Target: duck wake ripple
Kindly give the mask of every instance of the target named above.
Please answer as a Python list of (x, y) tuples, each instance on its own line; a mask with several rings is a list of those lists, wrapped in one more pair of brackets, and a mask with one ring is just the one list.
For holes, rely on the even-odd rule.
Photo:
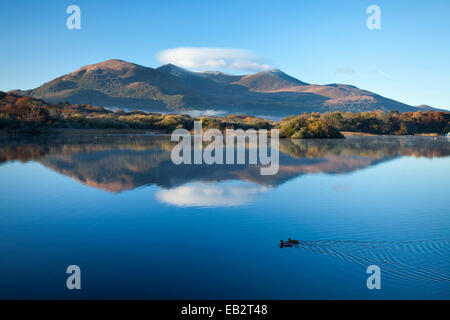
[(395, 241), (356, 241), (334, 240), (319, 240), (315, 241), (299, 240), (299, 243), (292, 245), (292, 247), (317, 253), (345, 260), (366, 267), (370, 264), (374, 264), (379, 265), (385, 275), (399, 279), (429, 281), (450, 282), (450, 239), (444, 239), (440, 240)]

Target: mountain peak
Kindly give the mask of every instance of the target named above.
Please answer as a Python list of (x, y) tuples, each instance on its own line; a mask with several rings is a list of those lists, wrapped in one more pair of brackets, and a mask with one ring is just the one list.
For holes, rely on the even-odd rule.
[(436, 110), (436, 109), (428, 105), (424, 104), (420, 105), (415, 107), (418, 109), (424, 111), (432, 110)]
[(262, 72), (264, 72), (277, 74), (285, 74), (284, 72), (279, 69), (275, 68), (270, 69)]
[(125, 67), (129, 67), (138, 66), (138, 65), (123, 60), (117, 59), (108, 59), (110, 60), (105, 60), (105, 61), (94, 64), (88, 65), (85, 67), (98, 67), (112, 69), (119, 69)]
[(175, 65), (171, 63), (167, 63), (169, 64), (166, 64), (157, 68), (156, 70), (171, 74), (173, 76), (179, 77), (183, 77), (187, 75), (194, 73), (190, 71)]
[(278, 91), (278, 90), (290, 88), (298, 86), (304, 86), (308, 84), (297, 79), (292, 77), (278, 69), (273, 69), (243, 76), (237, 83), (238, 84), (247, 87), (252, 91), (267, 92)]
[(99, 63), (87, 65), (78, 69), (70, 74), (68, 75), (76, 75), (80, 73), (87, 73), (96, 72), (100, 70), (104, 70), (120, 72), (126, 72), (130, 70), (143, 69), (147, 68), (133, 63), (128, 62), (118, 59), (110, 59)]
[(185, 69), (176, 65), (171, 63), (166, 63), (168, 64), (165, 64), (157, 68), (158, 69), (178, 69), (185, 70)]

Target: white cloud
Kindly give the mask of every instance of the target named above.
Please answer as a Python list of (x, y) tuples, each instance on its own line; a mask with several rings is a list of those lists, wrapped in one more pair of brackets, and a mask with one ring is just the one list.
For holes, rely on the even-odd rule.
[(209, 70), (214, 69), (220, 69), (244, 71), (258, 71), (270, 69), (268, 64), (263, 63), (261, 59), (249, 51), (243, 49), (221, 48), (209, 48), (205, 47), (201, 48), (185, 47), (178, 47), (180, 48), (168, 49), (158, 53), (157, 58), (160, 62), (165, 64), (170, 63), (184, 68), (197, 69), (205, 69)]
[(225, 207), (245, 205), (253, 201), (256, 196), (267, 191), (267, 187), (248, 185), (249, 184), (237, 185), (231, 185), (219, 183), (197, 183), (182, 186), (171, 189), (161, 189), (156, 194), (156, 198), (160, 201), (169, 204), (182, 207), (200, 206), (203, 207)]

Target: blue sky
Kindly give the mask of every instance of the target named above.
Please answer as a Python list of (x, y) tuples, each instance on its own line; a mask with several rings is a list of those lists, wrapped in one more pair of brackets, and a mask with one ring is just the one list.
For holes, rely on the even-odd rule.
[[(19, 0), (2, 3), (0, 14), (0, 35), (2, 42), (0, 53), (0, 90), (29, 89), (85, 65), (116, 58), (152, 67), (159, 66), (158, 53), (179, 47), (237, 49), (250, 53), (261, 64), (280, 69), (306, 82), (319, 84), (348, 83), (412, 105), (427, 104), (441, 108), (450, 109), (450, 0), (408, 1), (361, 0), (331, 1), (320, 0), (264, 1), (229, 0), (225, 1), (142, 1), (58, 0), (29, 1)], [(66, 8), (73, 3), (81, 8), (81, 30), (67, 30), (66, 25)], [(367, 7), (374, 4), (381, 8), (381, 30), (370, 30), (366, 27)], [(237, 69), (218, 68), (229, 72), (245, 73)]]

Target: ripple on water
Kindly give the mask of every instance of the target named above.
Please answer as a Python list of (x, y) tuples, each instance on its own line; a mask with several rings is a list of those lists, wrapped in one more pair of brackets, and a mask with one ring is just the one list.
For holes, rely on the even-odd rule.
[(357, 241), (335, 240), (320, 240), (314, 241), (302, 240), (292, 247), (302, 250), (306, 250), (345, 260), (365, 267), (369, 264), (375, 264), (380, 266), (384, 275), (395, 279), (427, 281), (450, 282), (450, 239), (442, 239), (438, 240), (396, 241)]

